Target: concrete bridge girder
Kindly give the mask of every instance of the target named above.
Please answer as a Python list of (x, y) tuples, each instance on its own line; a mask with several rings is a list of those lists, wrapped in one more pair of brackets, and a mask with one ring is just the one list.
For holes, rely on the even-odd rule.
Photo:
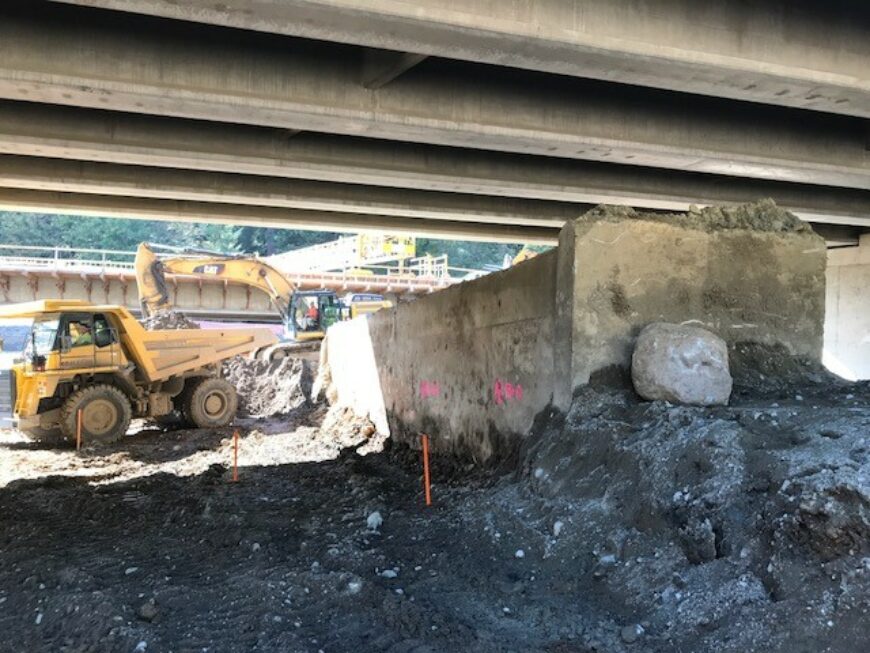
[[(218, 125), (213, 123), (12, 102), (0, 102), (0, 153), (173, 169), (173, 185), (191, 183), (187, 176), (177, 175), (176, 168), (278, 178), (294, 178), (392, 188), (390, 194), (378, 196), (376, 189), (367, 189), (369, 202), (359, 202), (359, 193), (329, 186), (330, 207), (353, 206), (352, 210), (388, 212), (386, 204), (404, 214), (483, 213), (504, 213), (504, 206), (495, 210), (491, 199), (476, 207), (470, 197), (459, 200), (424, 194), (395, 195), (395, 188), (576, 203), (611, 203), (670, 210), (686, 210), (690, 205), (721, 204), (752, 201), (767, 196), (809, 221), (864, 225), (870, 213), (870, 191), (782, 183), (553, 158), (532, 158), (518, 155), (303, 133), (288, 139), (281, 130), (239, 125)], [(40, 164), (23, 165), (7, 163), (6, 184), (16, 187), (47, 188)], [(85, 168), (74, 168), (75, 181), (68, 167), (63, 178), (50, 179), (53, 190), (82, 190), (95, 180), (82, 183)], [(209, 201), (222, 199), (217, 190)], [(342, 193), (356, 202), (342, 201)], [(234, 179), (237, 184), (257, 183)], [(281, 186), (283, 192), (290, 192), (291, 186)], [(146, 194), (140, 188), (128, 192)], [(255, 203), (248, 193), (245, 202)]]
[[(31, 270), (2, 266), (0, 270), (0, 288), (3, 303), (23, 302), (44, 299), (78, 299), (101, 303), (119, 304), (138, 311), (139, 307), (134, 274), (114, 271), (109, 273), (49, 270)], [(249, 313), (260, 319), (272, 320), (276, 319), (268, 297), (263, 293), (247, 294), (245, 285), (231, 284), (224, 294), (222, 281), (207, 280), (200, 287), (201, 280), (178, 280), (171, 276), (175, 304), (179, 310), (204, 315), (240, 316)]]
[(547, 227), (444, 220), (425, 220), (407, 217), (290, 209), (268, 206), (248, 206), (226, 203), (144, 198), (119, 196), (0, 188), (0, 210), (21, 211), (50, 214), (59, 214), (156, 220), (182, 221), (291, 229), (302, 229), (354, 233), (367, 232), (421, 235), (444, 239), (551, 245), (555, 243), (558, 235), (558, 227)]
[(345, 46), (271, 40), (234, 32), (215, 33), (213, 28), (160, 23), (143, 28), (127, 17), (94, 15), (94, 21), (70, 31), (64, 12), (6, 13), (0, 22), (0, 95), (5, 98), (228, 122), (556, 157), (573, 158), (747, 177), (860, 188), (870, 188), (870, 166), (864, 146), (865, 126), (862, 120), (687, 96), (513, 70), (491, 69), (442, 61), (423, 62), (398, 81), (378, 90), (366, 89), (359, 81), (360, 50)]
[[(778, 0), (761, 3), (699, 3), (694, 0), (662, 2), (616, 2), (609, 0), (538, 1), (465, 0), (461, 3), (427, 0), (405, 3), (392, 0), (240, 0), (167, 2), (163, 0), (58, 0), (68, 4), (106, 8), (189, 21), (487, 63), (765, 103), (870, 117), (870, 86), (866, 64), (870, 57), (870, 24), (858, 4), (846, 5)], [(819, 40), (819, 24), (824, 24), (827, 38)]]
[(0, 154), (0, 187), (51, 191), (221, 203), (426, 219), (550, 227), (557, 228), (586, 210), (588, 206), (530, 199), (504, 198), (480, 195), (443, 193), (279, 178), (188, 170), (182, 175), (173, 169), (4, 155)]

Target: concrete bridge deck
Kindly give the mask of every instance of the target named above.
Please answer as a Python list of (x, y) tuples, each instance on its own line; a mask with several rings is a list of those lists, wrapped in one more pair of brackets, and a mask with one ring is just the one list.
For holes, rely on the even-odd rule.
[(340, 0), (269, 0), (171, 3), (160, 0), (69, 0), (39, 3), (12, 1), (0, 8), (0, 208), (43, 210), (348, 231), (379, 230), (460, 238), (553, 243), (559, 227), (599, 202), (684, 211), (692, 205), (735, 204), (770, 197), (807, 221), (866, 228), (870, 213), (870, 161), (866, 145), (870, 112), (870, 14), (861, 4), (839, 0), (819, 5), (808, 0), (700, 6), (687, 0), (660, 2), (608, 2), (604, 0), (420, 2)]

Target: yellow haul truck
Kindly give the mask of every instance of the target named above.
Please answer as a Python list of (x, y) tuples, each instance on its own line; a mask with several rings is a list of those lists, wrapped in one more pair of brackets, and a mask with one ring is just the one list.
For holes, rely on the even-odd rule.
[(237, 402), (236, 389), (219, 375), (222, 361), (273, 344), (278, 340), (269, 329), (189, 330), (146, 330), (125, 307), (93, 304), (74, 300), (46, 300), (0, 307), (0, 318), (26, 318), (34, 320), (23, 359), (0, 373), (0, 410), (5, 409), (12, 424), (33, 439), (51, 441), (75, 438), (80, 414), (83, 443), (108, 443), (123, 437), (133, 417), (179, 422), (190, 427), (211, 428), (229, 425), (235, 417)]

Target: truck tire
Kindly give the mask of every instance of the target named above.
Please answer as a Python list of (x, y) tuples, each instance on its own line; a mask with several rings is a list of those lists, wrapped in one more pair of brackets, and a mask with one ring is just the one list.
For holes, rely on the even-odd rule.
[(182, 411), (185, 419), (198, 428), (216, 428), (229, 425), (235, 418), (238, 405), (238, 399), (236, 391), (232, 384), (223, 379), (216, 377), (208, 377), (194, 383), (182, 393), (184, 405)]
[(107, 444), (117, 441), (127, 432), (132, 418), (132, 409), (128, 398), (115, 386), (100, 384), (83, 388), (75, 392), (66, 399), (61, 410), (61, 431), (66, 438), (75, 441), (76, 436), (78, 411), (82, 410), (82, 441), (84, 445)]

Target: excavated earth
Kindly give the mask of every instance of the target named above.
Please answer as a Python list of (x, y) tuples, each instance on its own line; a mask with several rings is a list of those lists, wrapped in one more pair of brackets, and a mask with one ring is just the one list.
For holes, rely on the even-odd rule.
[[(240, 651), (541, 652), (722, 651), (850, 652), (870, 649), (870, 481), (870, 389), (865, 385), (848, 386), (817, 374), (782, 383), (758, 372), (752, 385), (738, 387), (731, 406), (711, 409), (642, 402), (625, 385), (598, 383), (579, 391), (568, 415), (543, 415), (507, 469), (485, 474), (449, 460), (433, 460), (434, 506), (423, 506), (418, 453), (374, 443), (370, 423), (297, 397), (282, 405), (272, 396), (244, 404), (252, 415), (239, 419), (239, 481), (231, 482), (232, 430), (162, 432), (146, 426), (106, 450), (44, 449), (6, 431), (0, 440), (0, 651)], [(272, 373), (303, 376), (296, 364), (283, 362)]]
[(198, 329), (200, 328), (198, 324), (186, 317), (183, 313), (175, 311), (165, 311), (143, 319), (140, 321), (146, 330)]

